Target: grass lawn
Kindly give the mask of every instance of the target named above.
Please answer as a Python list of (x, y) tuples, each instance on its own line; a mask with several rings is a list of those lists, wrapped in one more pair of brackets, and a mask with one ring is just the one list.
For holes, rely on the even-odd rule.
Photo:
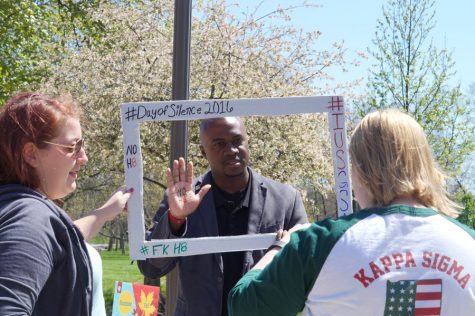
[[(103, 288), (107, 315), (111, 315), (113, 300), (115, 281), (131, 282), (143, 284), (144, 279), (138, 269), (136, 261), (132, 265), (128, 252), (124, 255), (122, 255), (121, 251), (101, 251), (101, 255), (103, 263)], [(160, 292), (164, 294), (166, 293), (166, 278), (161, 278), (161, 283)], [(300, 313), (296, 315), (301, 315)]]
[[(115, 282), (116, 281), (130, 282), (143, 284), (144, 279), (138, 269), (136, 261), (132, 265), (128, 252), (124, 255), (122, 255), (121, 251), (101, 251), (101, 255), (103, 263), (103, 288), (107, 315), (111, 315)], [(161, 292), (165, 294), (165, 278), (161, 278), (162, 283)]]

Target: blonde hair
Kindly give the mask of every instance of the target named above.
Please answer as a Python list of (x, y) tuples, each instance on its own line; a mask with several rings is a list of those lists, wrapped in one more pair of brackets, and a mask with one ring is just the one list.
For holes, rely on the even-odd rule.
[(459, 214), (460, 207), (448, 197), (444, 187), (446, 176), (439, 168), (433, 157), (425, 133), (417, 121), (407, 114), (397, 110), (390, 109), (371, 113), (365, 116), (355, 129), (352, 136), (349, 150), (352, 163), (363, 183), (369, 190), (372, 195), (374, 206), (388, 206), (396, 197), (409, 196), (414, 198), (420, 203), (448, 216), (455, 217)]

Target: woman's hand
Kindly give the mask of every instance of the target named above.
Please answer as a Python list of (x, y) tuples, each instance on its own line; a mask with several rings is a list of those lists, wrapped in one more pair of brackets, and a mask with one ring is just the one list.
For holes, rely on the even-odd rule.
[(133, 188), (126, 189), (125, 185), (117, 189), (101, 207), (96, 210), (101, 213), (105, 221), (109, 221), (112, 220), (121, 213), (127, 211), (127, 202), (131, 196), (134, 191)]
[(122, 212), (127, 210), (127, 202), (135, 189), (132, 188), (128, 189), (124, 186), (122, 186), (111, 195), (104, 205), (85, 216), (74, 221), (75, 225), (79, 228), (86, 240), (89, 240), (97, 234), (106, 222), (112, 220)]
[(307, 223), (303, 224), (297, 224), (290, 229), (289, 231), (280, 229), (277, 233), (276, 240), (284, 242), (287, 244), (290, 240), (290, 235), (294, 232), (299, 230), (308, 228), (311, 224), (310, 223)]

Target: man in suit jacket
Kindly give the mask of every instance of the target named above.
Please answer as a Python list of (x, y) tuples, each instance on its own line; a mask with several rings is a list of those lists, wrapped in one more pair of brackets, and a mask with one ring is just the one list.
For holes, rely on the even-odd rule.
[[(300, 195), (296, 189), (259, 175), (248, 166), (249, 158), (248, 138), (243, 121), (235, 117), (204, 119), (200, 126), (201, 152), (208, 161), (211, 170), (193, 181), (193, 166), (189, 161), (185, 173), (185, 161), (181, 158), (173, 163), (173, 168), (167, 170), (168, 190), (154, 218), (154, 226), (147, 234), (146, 239), (189, 238), (211, 236), (222, 236), (269, 233), (282, 229), (288, 230), (296, 224), (307, 222), (307, 216)], [(220, 253), (183, 257), (152, 258), (138, 262), (140, 270), (147, 277), (156, 278), (166, 274), (179, 263), (180, 288), (174, 316), (227, 316), (227, 296), (230, 290), (235, 284), (264, 254), (263, 250), (252, 251)]]

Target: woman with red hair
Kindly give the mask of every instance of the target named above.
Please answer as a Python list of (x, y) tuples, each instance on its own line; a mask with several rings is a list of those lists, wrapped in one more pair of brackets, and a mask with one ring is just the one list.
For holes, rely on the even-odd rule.
[(79, 118), (79, 110), (69, 98), (53, 98), (36, 92), (27, 92), (14, 95), (0, 111), (0, 315), (91, 315), (92, 309), (93, 281), (93, 271), (85, 240), (97, 233), (105, 222), (114, 218), (124, 209), (132, 190), (120, 189), (100, 208), (74, 223), (64, 210), (57, 206), (53, 201), (61, 199), (76, 189), (76, 179), (81, 168), (87, 161)]

